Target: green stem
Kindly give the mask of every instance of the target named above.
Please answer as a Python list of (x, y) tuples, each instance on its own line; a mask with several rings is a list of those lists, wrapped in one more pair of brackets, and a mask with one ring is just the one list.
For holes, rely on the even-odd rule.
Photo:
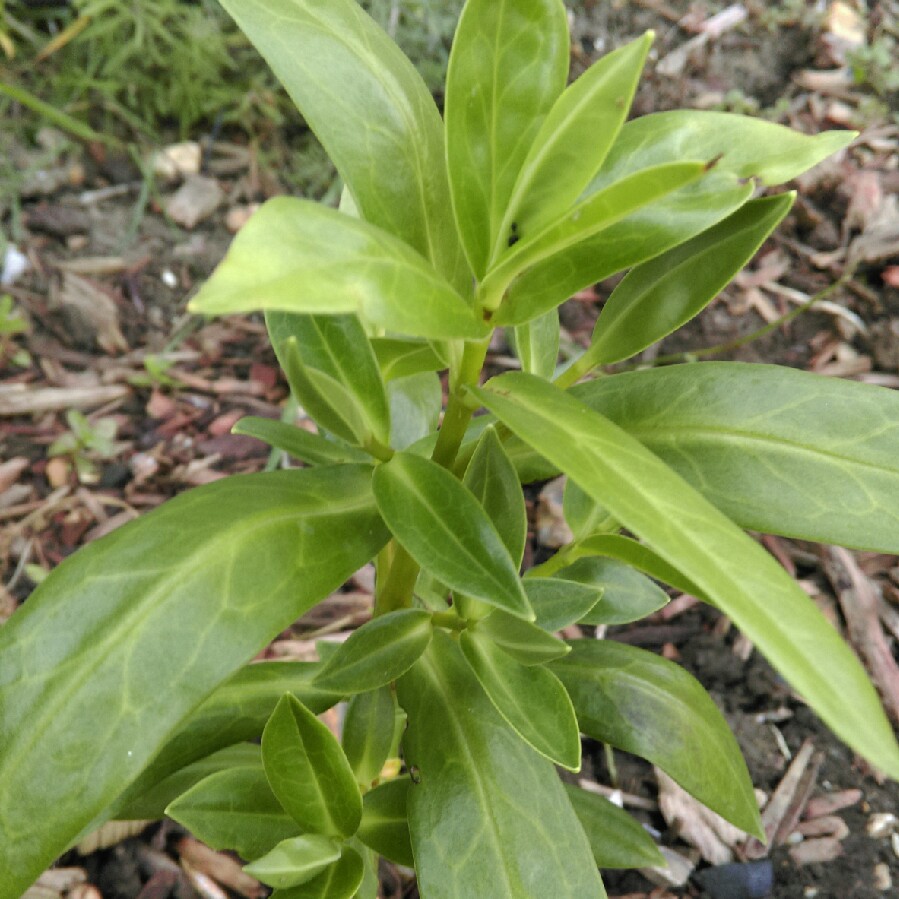
[(376, 616), (411, 606), (414, 588), (420, 569), (418, 565), (400, 544), (394, 540), (393, 551), (386, 572), (379, 572), (384, 579), (383, 588), (377, 591), (374, 615)]

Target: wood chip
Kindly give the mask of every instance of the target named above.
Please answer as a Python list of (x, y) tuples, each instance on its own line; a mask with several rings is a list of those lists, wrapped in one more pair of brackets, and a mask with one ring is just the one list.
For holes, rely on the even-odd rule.
[(855, 788), (841, 791), (827, 795), (814, 797), (808, 801), (804, 814), (806, 818), (825, 816), (858, 803), (862, 798), (863, 794), (860, 789)]
[(844, 849), (841, 841), (827, 837), (823, 837), (805, 841), (790, 848), (789, 855), (797, 865), (803, 866), (809, 864), (830, 862), (842, 856)]
[(835, 815), (830, 815), (810, 819), (803, 821), (798, 825), (793, 833), (801, 834), (804, 838), (828, 836), (838, 840), (844, 840), (850, 833), (848, 826), (843, 819)]
[(239, 893), (247, 899), (257, 899), (267, 892), (258, 881), (243, 871), (240, 864), (232, 857), (213, 850), (192, 837), (185, 837), (177, 844), (177, 850), (182, 860), (192, 870), (203, 874), (223, 885)]
[(217, 180), (199, 175), (191, 175), (186, 178), (183, 185), (166, 201), (166, 213), (176, 222), (186, 228), (191, 229), (211, 215), (224, 199), (224, 193)]
[(0, 416), (17, 416), (72, 409), (85, 409), (97, 407), (123, 398), (131, 392), (127, 385), (101, 385), (89, 387), (54, 388), (31, 388), (24, 384), (17, 383), (5, 385), (0, 384)]

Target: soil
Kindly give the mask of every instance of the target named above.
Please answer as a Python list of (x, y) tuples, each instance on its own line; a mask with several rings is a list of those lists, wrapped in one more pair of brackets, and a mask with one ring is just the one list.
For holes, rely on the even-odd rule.
[[(265, 466), (268, 453), (258, 442), (230, 434), (230, 426), (244, 414), (278, 415), (287, 393), (259, 320), (249, 317), (203, 324), (184, 313), (186, 299), (224, 254), (237, 216), (285, 189), (240, 134), (203, 140), (203, 174), (219, 183), (223, 200), (194, 228), (179, 226), (164, 210), (178, 184), (160, 182), (147, 193), (130, 157), (97, 146), (81, 147), (45, 130), (34, 143), (9, 128), (0, 145), (26, 176), (13, 197), (0, 195), (0, 226), (7, 234), (19, 227), (17, 242), (31, 269), (5, 290), (28, 320), (28, 332), (0, 345), (0, 387), (64, 391), (41, 410), (4, 411), (0, 423), (1, 621), (28, 595), (36, 578), (81, 545), (192, 485)], [(578, 73), (598, 55), (651, 27), (658, 35), (653, 59), (634, 105), (637, 114), (683, 106), (777, 108), (776, 119), (810, 132), (828, 127), (864, 127), (866, 132), (850, 151), (800, 180), (797, 208), (740, 278), (693, 323), (644, 354), (646, 361), (732, 343), (771, 323), (845, 274), (854, 247), (860, 260), (852, 275), (819, 308), (719, 357), (777, 363), (899, 387), (899, 241), (870, 249), (886, 201), (899, 190), (899, 131), (889, 95), (875, 110), (870, 92), (845, 83), (833, 94), (805, 74), (837, 68), (829, 25), (801, 4), (746, 4), (747, 20), (697, 44), (704, 22), (722, 7), (679, 2), (597, 3), (580, 3), (573, 21), (573, 67)], [(867, 833), (874, 814), (899, 812), (899, 785), (883, 781), (831, 735), (739, 635), (711, 610), (692, 607), (675, 617), (658, 617), (608, 635), (665, 652), (697, 676), (723, 710), (739, 738), (755, 785), (769, 797), (806, 739), (820, 756), (813, 797), (860, 789), (857, 801), (837, 812), (849, 829), (831, 860), (800, 865), (789, 854), (795, 843), (773, 846), (774, 898), (797, 899), (899, 895), (899, 843)], [(174, 861), (182, 856), (184, 833), (168, 822), (86, 858), (71, 852), (62, 863), (82, 867), (106, 899), (194, 895)], [(69, 457), (49, 457), (48, 447), (68, 430), (64, 412), (75, 405), (75, 390), (93, 392), (83, 410), (90, 420), (114, 419), (120, 447), (104, 455), (88, 448), (82, 454), (96, 471), (79, 478)], [(843, 619), (818, 555), (787, 540), (768, 545), (782, 555), (840, 627)], [(612, 280), (571, 300), (561, 312), (570, 348), (586, 341)], [(609, 896), (701, 896), (697, 875), (684, 887), (665, 888), (635, 872), (606, 872)], [(652, 806), (659, 792), (651, 767), (616, 753), (617, 787)], [(862, 554), (857, 562), (894, 610), (899, 594), (896, 561)], [(636, 810), (678, 853), (694, 852), (654, 809)], [(384, 872), (384, 896), (414, 896), (410, 880), (389, 866)], [(604, 752), (593, 746), (583, 776), (612, 784)], [(869, 21), (897, 20), (896, 4), (874, 4)], [(284, 637), (300, 641), (328, 621), (301, 623)], [(733, 881), (716, 897), (752, 896)], [(500, 366), (509, 348), (497, 345), (494, 360)], [(895, 658), (896, 640), (886, 635)]]

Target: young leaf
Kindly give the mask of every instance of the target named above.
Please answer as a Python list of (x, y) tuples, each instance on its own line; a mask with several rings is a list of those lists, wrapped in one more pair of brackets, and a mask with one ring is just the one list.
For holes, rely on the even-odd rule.
[(489, 637), (478, 631), (470, 629), (461, 634), (460, 645), (479, 682), (499, 713), (513, 730), (535, 750), (553, 762), (573, 771), (580, 769), (581, 747), (578, 725), (571, 702), (563, 686), (554, 675), (542, 666), (526, 667), (498, 648)]
[(476, 498), (492, 521), (516, 565), (521, 565), (527, 536), (527, 512), (523, 495), (517, 474), (494, 428), (488, 428), (484, 432), (466, 468), (463, 483)]
[(632, 269), (616, 287), (602, 309), (595, 327), (591, 345), (586, 354), (593, 364), (604, 365), (630, 358), (683, 325), (703, 309), (751, 258), (792, 206), (796, 194), (786, 193), (751, 201), (723, 221), (695, 238)]
[(563, 682), (574, 703), (581, 729), (589, 736), (652, 761), (700, 801), (742, 830), (758, 835), (762, 829), (752, 784), (738, 745), (723, 716), (698, 681), (679, 666), (646, 650), (609, 640), (572, 640), (572, 653), (549, 666)]
[(0, 630), (3, 677), (0, 687), (0, 821), (4, 822), (0, 866), (11, 894), (22, 893), (59, 853), (122, 793), (206, 696), (301, 614), (340, 585), (383, 546), (387, 535), (371, 501), (370, 470), (359, 465), (237, 476), (192, 490), (86, 547), (56, 568)]
[(720, 607), (784, 675), (839, 737), (886, 772), (899, 774), (899, 748), (869, 678), (849, 647), (806, 595), (773, 558), (639, 442), (578, 399), (528, 374), (510, 373), (491, 380), (488, 387), (471, 390), (512, 430), (575, 480), (666, 561), (680, 570)]
[(560, 335), (558, 310), (552, 309), (546, 313), (511, 330), (515, 352), (521, 363), (522, 370), (549, 379), (554, 374), (559, 355)]
[(782, 367), (715, 362), (616, 375), (577, 386), (572, 392), (638, 439), (743, 528), (888, 553), (899, 553), (899, 394), (893, 390), (820, 376)]
[(326, 662), (316, 681), (321, 688), (344, 693), (362, 693), (390, 683), (406, 672), (426, 648), (431, 638), (432, 632), (430, 612), (419, 609), (402, 609), (378, 616), (353, 632), (347, 640), (339, 646)]
[(407, 338), (385, 337), (373, 337), (370, 341), (385, 382), (423, 372), (435, 372), (447, 367), (428, 342)]
[(602, 506), (597, 503), (571, 479), (566, 479), (563, 497), (563, 515), (576, 540), (582, 539), (597, 533), (607, 533), (617, 530), (617, 523)]
[(579, 621), (602, 600), (603, 588), (555, 577), (534, 577), (523, 578), (523, 585), (536, 614), (535, 624), (547, 631), (554, 632)]
[(559, 0), (529, 0), (525, 3), (502, 0), (470, 0), (464, 6), (455, 34), (447, 75), (445, 109), (447, 140), (447, 162), (455, 215), (465, 250), (476, 278), (482, 279), (520, 168), (544, 116), (565, 87), (569, 55), (569, 30), (564, 8)]
[(566, 783), (565, 787), (568, 798), (588, 838), (597, 866), (601, 868), (637, 868), (651, 866), (667, 866), (664, 857), (646, 830), (627, 812), (602, 796)]
[(330, 730), (290, 694), (284, 694), (262, 734), (262, 755), (266, 776), (277, 799), (303, 831), (327, 835), (349, 837), (355, 833), (361, 816), (361, 796), (347, 759)]
[(399, 453), (389, 462), (377, 467), (373, 480), (373, 487), (380, 512), (391, 530), (418, 564), (427, 569), (453, 589), (528, 619), (533, 615), (517, 574), (517, 567), (484, 509), (470, 492), (450, 473), (435, 463), (408, 453)]
[(260, 763), (251, 767), (240, 767), (215, 773), (202, 780), (171, 803), (164, 812), (214, 849), (235, 851), (244, 858), (250, 860), (261, 857), (280, 841), (300, 833), (297, 824), (284, 810), (273, 794)]
[(332, 863), (338, 860), (341, 854), (341, 843), (333, 838), (312, 833), (293, 837), (280, 842), (266, 854), (244, 868), (246, 873), (266, 884), (278, 888), (286, 888), (303, 884), (314, 878)]
[(611, 625), (624, 624), (639, 620), (664, 607), (669, 601), (667, 594), (649, 578), (635, 570), (629, 565), (613, 558), (582, 558), (558, 572), (560, 577), (592, 586), (602, 591), (602, 600), (580, 619), (581, 623), (592, 625), (606, 624)]
[(407, 813), (407, 798), (411, 781), (407, 775), (382, 783), (363, 796), (363, 813), (357, 837), (366, 845), (393, 862), (410, 867), (414, 866)]
[(358, 783), (367, 787), (378, 778), (393, 746), (396, 727), (396, 704), (393, 692), (389, 686), (384, 686), (353, 696), (348, 703), (343, 724), (342, 747)]
[(433, 372), (422, 372), (397, 378), (387, 384), (391, 414), (391, 431), (389, 443), (394, 449), (403, 450), (423, 438), (436, 431), (442, 405), (442, 388), (438, 375)]
[(356, 895), (365, 875), (365, 865), (359, 853), (348, 845), (344, 845), (339, 859), (314, 878), (300, 885), (289, 888), (276, 890), (269, 899), (350, 899)]
[(394, 234), (428, 258), (451, 283), (464, 288), (467, 275), (451, 212), (448, 183), (446, 178), (443, 124), (429, 91), (409, 60), (354, 0), (223, 0), (222, 4), (272, 68), (337, 167), (364, 219)]
[(326, 438), (292, 425), (272, 419), (253, 416), (248, 416), (239, 420), (232, 429), (232, 433), (254, 437), (310, 465), (323, 465), (352, 462), (364, 462), (369, 460), (369, 456), (364, 452), (347, 444)]
[(477, 632), (486, 636), (518, 663), (526, 666), (539, 665), (567, 654), (569, 647), (565, 642), (549, 633), (538, 624), (525, 621), (496, 608), (491, 614), (479, 621), (473, 627)]
[(486, 325), (478, 320), (465, 301), (424, 258), (399, 239), (373, 225), (311, 201), (278, 196), (266, 202), (235, 237), (223, 261), (188, 306), (197, 314), (220, 314), (266, 310), (325, 315), (355, 312), (366, 322), (410, 336), (441, 338), (482, 338), (487, 332)]
[[(461, 897), (551, 896), (560, 899), (606, 896), (585, 837), (552, 764), (532, 750), (506, 725), (482, 690), (455, 640), (438, 631), (425, 654), (397, 686), (399, 700), (410, 716), (404, 746), (407, 764), (415, 768), (415, 781), (408, 791), (408, 816), (420, 889), (429, 899), (457, 899)], [(452, 797), (452, 814), (447, 814), (447, 797)]]

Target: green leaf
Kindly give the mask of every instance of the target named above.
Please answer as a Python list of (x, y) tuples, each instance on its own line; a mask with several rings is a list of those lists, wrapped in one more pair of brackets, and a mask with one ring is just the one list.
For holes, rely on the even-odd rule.
[(520, 168), (545, 115), (565, 86), (569, 55), (569, 33), (564, 7), (559, 0), (529, 0), (525, 3), (502, 0), (470, 0), (464, 6), (455, 35), (447, 75), (445, 110), (447, 137), (447, 161), (455, 215), (467, 256), (477, 279), (483, 278)]
[(658, 866), (665, 867), (667, 863), (650, 835), (630, 814), (602, 796), (565, 783), (568, 798), (589, 840), (597, 866), (604, 869)]
[(223, 0), (223, 5), (271, 67), (337, 167), (364, 219), (394, 234), (428, 258), (447, 279), (464, 288), (466, 279), (464, 260), (455, 230), (446, 175), (443, 123), (426, 86), (406, 56), (353, 0), (330, 0), (325, 4), (312, 0)]
[(647, 446), (726, 514), (748, 529), (881, 552), (899, 553), (899, 395), (896, 391), (772, 366), (731, 363), (702, 363), (612, 376), (578, 386), (573, 392)]
[(561, 578), (533, 576), (523, 578), (523, 585), (536, 614), (535, 624), (547, 631), (554, 632), (579, 621), (601, 601), (603, 593), (601, 588)]
[(322, 465), (352, 462), (366, 462), (369, 458), (366, 453), (342, 442), (338, 442), (289, 424), (272, 419), (252, 416), (248, 416), (239, 420), (232, 429), (232, 433), (254, 437), (310, 465)]
[(248, 743), (238, 743), (213, 753), (176, 771), (118, 809), (115, 817), (120, 820), (149, 820), (163, 817), (167, 806), (184, 793), (210, 775), (243, 767), (261, 768), (261, 758), (259, 746)]
[(581, 746), (577, 720), (570, 700), (563, 686), (553, 674), (542, 666), (530, 667), (521, 664), (495, 645), (489, 637), (477, 630), (469, 629), (461, 634), (460, 645), (479, 682), (499, 713), (512, 729), (535, 750), (553, 762), (575, 772), (581, 764)]
[(56, 568), (0, 631), (0, 831), (0, 866), (11, 894), (24, 891), (57, 855), (137, 777), (194, 708), (231, 674), (310, 607), (333, 591), (383, 546), (387, 536), (372, 503), (369, 469), (360, 465), (237, 476), (192, 490), (83, 549)]
[(491, 380), (489, 387), (472, 391), (512, 430), (575, 480), (668, 563), (682, 571), (735, 622), (843, 740), (886, 772), (899, 774), (899, 749), (871, 682), (851, 650), (808, 597), (773, 558), (639, 442), (578, 399), (528, 374), (510, 373)]
[(317, 685), (324, 689), (345, 693), (361, 693), (390, 683), (406, 672), (426, 648), (432, 636), (431, 614), (422, 609), (402, 609), (378, 616), (353, 632), (346, 642), (342, 643), (329, 658), (317, 679)]
[(594, 534), (617, 530), (617, 523), (602, 506), (597, 503), (574, 481), (570, 479), (566, 479), (563, 496), (563, 515), (576, 540), (582, 539)]
[(391, 414), (391, 425), (390, 446), (398, 450), (405, 449), (419, 440), (436, 431), (442, 406), (443, 395), (440, 380), (435, 372), (422, 372), (397, 378), (389, 382), (388, 386)]
[(271, 899), (351, 899), (362, 884), (365, 872), (364, 863), (359, 853), (348, 845), (342, 848), (340, 859), (314, 878), (301, 885), (285, 889), (278, 889), (272, 894)]
[(266, 884), (278, 888), (286, 888), (303, 884), (314, 878), (331, 864), (339, 859), (341, 854), (341, 843), (333, 838), (316, 834), (305, 834), (281, 841), (268, 853), (243, 869), (246, 873)]
[(251, 767), (242, 767), (221, 771), (208, 776), (172, 802), (166, 810), (166, 814), (188, 829), (201, 840), (214, 849), (235, 851), (243, 858), (251, 860), (261, 857), (280, 841), (298, 834), (299, 829), (295, 821), (287, 815), (270, 788), (261, 764)]
[(618, 625), (640, 620), (665, 606), (669, 601), (667, 594), (649, 578), (633, 569), (630, 565), (611, 558), (582, 558), (558, 572), (560, 577), (592, 586), (602, 591), (602, 599), (579, 621), (591, 625)]
[(527, 622), (498, 609), (472, 626), (473, 630), (486, 636), (517, 662), (526, 666), (542, 664), (567, 654), (569, 647), (565, 642), (549, 633), (536, 623)]
[(532, 612), (520, 582), (514, 562), (487, 514), (472, 494), (450, 473), (437, 464), (409, 453), (398, 453), (390, 462), (378, 466), (373, 477), (373, 487), (380, 512), (391, 530), (418, 564), (427, 569), (453, 589), (526, 618), (531, 618)]
[(494, 428), (487, 428), (481, 437), (465, 471), (463, 483), (479, 502), (495, 526), (515, 565), (521, 565), (527, 537), (527, 513), (523, 493), (514, 467), (508, 457)]
[(511, 330), (515, 352), (521, 363), (522, 370), (546, 378), (552, 378), (558, 360), (560, 340), (559, 318), (557, 309), (553, 309)]
[(356, 832), (361, 815), (361, 797), (353, 774), (345, 755), (330, 730), (290, 694), (284, 694), (262, 734), (262, 755), (266, 776), (277, 799), (303, 831), (335, 836), (350, 837)]
[(370, 341), (379, 365), (383, 379), (388, 382), (394, 379), (429, 371), (438, 371), (447, 367), (428, 342), (406, 338), (384, 337), (373, 337)]
[(311, 201), (278, 196), (266, 202), (235, 237), (223, 261), (188, 306), (197, 314), (222, 314), (266, 310), (325, 315), (356, 313), (367, 323), (412, 336), (440, 338), (482, 338), (488, 330), (476, 317), (465, 301), (424, 258), (399, 239), (373, 225)]
[(482, 690), (455, 641), (438, 631), (427, 652), (397, 685), (399, 701), (410, 717), (404, 744), (405, 758), (416, 774), (408, 793), (408, 815), (420, 891), (430, 899), (454, 899), (479, 896), (579, 899), (605, 896), (588, 844), (551, 762), (531, 750), (505, 723)]
[(752, 784), (738, 745), (723, 716), (699, 682), (681, 667), (646, 650), (609, 640), (572, 640), (572, 653), (549, 666), (562, 680), (572, 699), (583, 731), (593, 738), (652, 761), (700, 801), (738, 827), (759, 836), (762, 829)]
[(382, 783), (363, 796), (363, 811), (358, 836), (363, 843), (393, 862), (410, 867), (414, 866), (407, 812), (407, 798), (411, 781), (407, 775)]
[(631, 270), (616, 287), (600, 312), (587, 356), (595, 364), (610, 364), (633, 356), (674, 331), (692, 318), (714, 299), (751, 258), (792, 206), (796, 194), (787, 193), (751, 201), (723, 221), (691, 240)]
[(382, 686), (377, 689), (355, 695), (348, 702), (342, 730), (342, 747), (358, 783), (367, 787), (378, 778), (393, 746), (396, 727), (396, 704), (393, 692), (389, 686)]

